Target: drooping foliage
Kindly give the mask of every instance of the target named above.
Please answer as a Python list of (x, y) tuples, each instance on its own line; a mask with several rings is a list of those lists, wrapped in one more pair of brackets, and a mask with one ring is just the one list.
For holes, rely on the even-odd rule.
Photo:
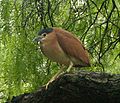
[(119, 45), (120, 37), (120, 0), (0, 0), (0, 102), (4, 102), (7, 98), (9, 100), (13, 95), (17, 95), (25, 92), (32, 91), (36, 89), (41, 85), (45, 84), (58, 69), (58, 65), (50, 61), (45, 57), (39, 51), (36, 44), (31, 41), (36, 36), (39, 29), (47, 27), (60, 27), (69, 31), (78, 36), (85, 45), (88, 50), (90, 54), (91, 62), (92, 66), (86, 70), (102, 71), (104, 69), (105, 72), (114, 73), (120, 73), (119, 66), (120, 60), (120, 43)]

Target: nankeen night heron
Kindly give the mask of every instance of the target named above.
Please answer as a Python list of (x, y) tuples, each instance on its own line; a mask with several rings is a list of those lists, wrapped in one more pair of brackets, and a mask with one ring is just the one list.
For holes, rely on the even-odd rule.
[[(34, 41), (38, 42), (38, 43), (43, 54), (47, 57), (52, 61), (56, 62), (62, 65), (64, 65), (68, 67), (68, 68), (66, 69), (68, 73), (72, 67), (89, 67), (90, 65), (90, 63), (88, 53), (87, 51), (79, 39), (74, 36), (71, 32), (66, 31), (66, 30), (54, 27), (53, 28), (49, 28), (43, 29), (38, 33), (38, 37), (35, 38)], [(47, 83), (46, 87), (47, 87), (49, 83), (53, 81), (62, 71), (63, 73), (63, 69), (61, 68), (51, 80)]]

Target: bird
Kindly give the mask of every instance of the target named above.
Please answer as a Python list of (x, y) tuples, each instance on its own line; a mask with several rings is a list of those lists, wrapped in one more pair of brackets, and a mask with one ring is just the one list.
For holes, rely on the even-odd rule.
[[(57, 64), (63, 65), (67, 67), (66, 72), (70, 72), (71, 68), (74, 67), (89, 67), (90, 65), (90, 61), (87, 49), (84, 46), (80, 40), (72, 33), (64, 29), (56, 27), (53, 27), (49, 28), (45, 28), (39, 31), (37, 37), (35, 37), (33, 41), (37, 42), (38, 43), (38, 47), (40, 48), (42, 53), (49, 59), (54, 62), (59, 63)], [(46, 85), (46, 88), (48, 88), (48, 85), (58, 77), (64, 70), (65, 69), (61, 68), (60, 69), (50, 80)]]

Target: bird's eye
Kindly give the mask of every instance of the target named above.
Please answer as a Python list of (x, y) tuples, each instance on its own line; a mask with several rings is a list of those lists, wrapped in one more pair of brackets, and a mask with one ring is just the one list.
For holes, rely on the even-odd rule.
[(45, 37), (45, 36), (48, 34), (44, 33), (41, 35)]

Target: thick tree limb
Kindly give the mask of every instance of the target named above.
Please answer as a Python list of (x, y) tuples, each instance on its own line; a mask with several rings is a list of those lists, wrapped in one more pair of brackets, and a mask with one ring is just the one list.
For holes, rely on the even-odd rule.
[(120, 103), (120, 75), (115, 75), (105, 74), (90, 72), (83, 72), (85, 71), (74, 74), (64, 74), (60, 76), (60, 77), (50, 84), (47, 90), (46, 91), (44, 86), (42, 87), (38, 90), (33, 93), (22, 94), (22, 95), (14, 97), (13, 98), (11, 102), (14, 103)]

